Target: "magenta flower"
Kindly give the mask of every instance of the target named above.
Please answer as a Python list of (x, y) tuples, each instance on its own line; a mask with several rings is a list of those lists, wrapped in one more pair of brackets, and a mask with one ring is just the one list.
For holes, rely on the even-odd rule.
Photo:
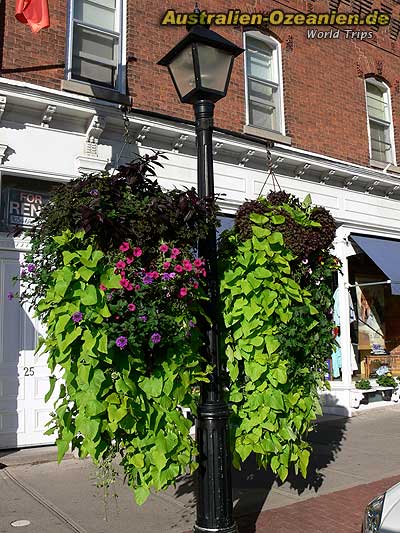
[(107, 290), (106, 286), (102, 284), (100, 284), (99, 287), (100, 290), (105, 291)]
[(83, 313), (81, 312), (74, 312), (71, 317), (73, 322), (78, 323), (83, 319)]
[(156, 271), (152, 271), (154, 272), (149, 273), (149, 276), (153, 277), (151, 278), (154, 279), (158, 279), (159, 275), (160, 274)]
[(116, 339), (116, 345), (121, 349), (125, 348), (127, 346), (128, 342), (127, 338), (125, 336), (121, 336)]
[(120, 260), (116, 263), (116, 268), (119, 269), (124, 269), (126, 267), (126, 263), (124, 261)]
[(162, 253), (166, 253), (168, 250), (168, 246), (166, 244), (162, 244), (159, 248), (159, 249)]
[(128, 242), (124, 242), (120, 245), (119, 249), (120, 251), (125, 252), (129, 250), (130, 246)]
[(127, 288), (127, 286), (131, 283), (125, 278), (124, 278), (120, 280), (119, 283), (122, 287)]
[(171, 257), (174, 258), (175, 258), (180, 254), (180, 250), (177, 248), (173, 248), (171, 251)]
[(14, 297), (14, 296), (13, 292), (9, 291), (7, 294), (7, 298), (10, 302)]
[(136, 246), (133, 250), (133, 255), (136, 257), (140, 257), (142, 255), (142, 251), (141, 248), (137, 247)]
[(198, 289), (199, 285), (200, 284), (196, 281), (194, 281), (193, 284), (194, 289)]
[(180, 265), (176, 265), (174, 269), (176, 273), (177, 272), (179, 273), (183, 272), (183, 267)]
[(158, 333), (156, 332), (151, 335), (151, 341), (155, 344), (159, 343), (161, 339), (161, 335)]
[(135, 311), (136, 309), (136, 305), (134, 303), (130, 303), (129, 305), (128, 303), (128, 310), (131, 311)]
[(164, 262), (163, 265), (163, 269), (167, 270), (171, 265), (171, 263), (169, 262)]
[(201, 259), (197, 258), (198, 259), (195, 259), (193, 263), (196, 268), (198, 268), (202, 266), (203, 265), (203, 261)]
[(182, 263), (184, 270), (188, 271), (188, 272), (192, 271), (192, 262), (191, 264), (190, 260), (184, 259)]
[(126, 257), (126, 262), (128, 265), (132, 263), (134, 260), (134, 258), (132, 257)]
[(187, 295), (187, 291), (188, 292), (186, 287), (182, 287), (179, 292), (179, 296), (183, 298), (184, 297)]
[(136, 284), (134, 288), (137, 292), (138, 291), (140, 290), (140, 285), (138, 284)]
[(128, 291), (132, 291), (134, 290), (134, 286), (131, 284), (132, 283), (128, 281), (128, 282), (125, 287), (126, 290)]

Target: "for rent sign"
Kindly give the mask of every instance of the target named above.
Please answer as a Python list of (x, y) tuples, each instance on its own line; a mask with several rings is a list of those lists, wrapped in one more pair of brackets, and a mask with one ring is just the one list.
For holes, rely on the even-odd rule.
[(8, 189), (7, 216), (8, 225), (17, 225), (25, 227), (29, 227), (32, 226), (33, 221), (40, 212), (42, 207), (48, 200), (48, 195), (41, 193), (16, 189)]

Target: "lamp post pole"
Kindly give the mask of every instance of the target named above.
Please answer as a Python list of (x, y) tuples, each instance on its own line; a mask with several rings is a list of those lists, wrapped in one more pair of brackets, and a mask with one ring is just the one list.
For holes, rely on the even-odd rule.
[[(202, 326), (205, 340), (202, 355), (213, 367), (209, 382), (201, 384), (201, 394), (196, 425), (196, 435), (199, 451), (197, 518), (193, 533), (236, 533), (237, 529), (233, 519), (230, 445), (228, 435), (229, 407), (224, 399), (222, 379), (222, 367), (218, 343), (219, 303), (216, 232), (214, 228), (209, 230), (207, 237), (199, 241), (199, 255), (205, 259), (208, 270), (207, 281), (208, 299), (205, 310), (212, 324), (204, 320)], [(206, 26), (195, 24), (184, 38), (157, 63), (161, 66), (167, 66), (181, 102), (194, 105), (197, 147), (198, 193), (200, 199), (214, 196), (212, 140), (214, 104), (226, 95), (232, 70), (234, 59), (242, 53), (243, 49), (211, 30)]]
[[(237, 529), (233, 519), (233, 514), (230, 447), (228, 435), (229, 408), (223, 397), (221, 374), (222, 369), (219, 351), (218, 330), (219, 287), (218, 282), (216, 231), (212, 228), (206, 238), (199, 241), (199, 255), (205, 259), (208, 266), (208, 282), (209, 302), (206, 310), (212, 324), (205, 323), (205, 337), (204, 356), (214, 366), (209, 383), (203, 383), (201, 387), (201, 395), (196, 426), (196, 437), (199, 449), (197, 519), (194, 528), (195, 533), (209, 532), (228, 533), (236, 533)], [(214, 197), (214, 187), (212, 141), (214, 103), (208, 100), (200, 100), (194, 103), (197, 149), (197, 174), (198, 194), (200, 198)]]

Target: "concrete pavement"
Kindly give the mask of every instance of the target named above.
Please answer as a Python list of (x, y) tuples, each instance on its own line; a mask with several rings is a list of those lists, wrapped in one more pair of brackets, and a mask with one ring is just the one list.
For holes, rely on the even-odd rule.
[[(233, 473), (235, 515), (238, 519), (241, 533), (345, 533), (359, 533), (363, 508), (369, 499), (400, 479), (400, 410), (396, 405), (368, 411), (350, 419), (327, 417), (317, 425), (317, 429), (311, 436), (315, 450), (306, 481), (293, 477), (283, 484), (278, 484), (272, 475), (258, 470), (250, 459), (241, 471)], [(27, 533), (109, 533), (180, 533), (191, 530), (195, 517), (195, 501), (192, 478), (184, 477), (172, 488), (165, 492), (152, 495), (143, 507), (137, 507), (130, 491), (120, 480), (115, 484), (116, 499), (111, 486), (106, 508), (108, 521), (105, 520), (105, 507), (101, 490), (96, 487), (96, 472), (89, 460), (78, 460), (70, 456), (59, 465), (54, 460), (54, 451), (50, 448), (11, 452), (2, 452), (0, 459), (0, 533), (16, 532), (12, 522), (26, 520), (30, 524), (19, 528)]]

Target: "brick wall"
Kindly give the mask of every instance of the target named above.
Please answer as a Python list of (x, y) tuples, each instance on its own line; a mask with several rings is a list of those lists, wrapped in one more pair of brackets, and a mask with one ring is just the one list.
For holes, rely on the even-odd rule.
[[(391, 39), (390, 32), (396, 29), (392, 26), (375, 33), (374, 40), (364, 41), (345, 39), (343, 33), (339, 39), (307, 39), (306, 27), (274, 27), (274, 35), (282, 45), (286, 134), (292, 137), (293, 145), (303, 149), (362, 164), (368, 164), (369, 158), (364, 82), (365, 75), (379, 75), (390, 85), (397, 151), (400, 155), (400, 39)], [(142, 0), (128, 0), (127, 19), (127, 75), (129, 94), (133, 97), (133, 107), (189, 119), (193, 118), (191, 107), (180, 103), (166, 69), (157, 66), (156, 62), (185, 34), (185, 28), (160, 27), (159, 22), (163, 13), (171, 7), (182, 13), (188, 8), (188, 1)], [(14, 1), (3, 1), (4, 31), (4, 46), (1, 64), (2, 76), (59, 89), (64, 73), (67, 0), (49, 0), (52, 27), (35, 34), (14, 19)], [(216, 126), (242, 133), (245, 120), (245, 103), (243, 73), (245, 59), (241, 56), (236, 62), (227, 98), (216, 104)], [(288, 11), (327, 11), (329, 6), (326, 0), (315, 2), (298, 0), (235, 2), (220, 0), (201, 0), (201, 8), (213, 12), (237, 8), (254, 12), (278, 8)], [(240, 46), (243, 42), (242, 28), (229, 28), (218, 27), (217, 31)], [(394, 18), (399, 19), (400, 7), (394, 0), (388, 0), (384, 3), (391, 7)], [(381, 4), (369, 0), (373, 8), (379, 8)], [(335, 7), (337, 0), (331, 0), (331, 7)], [(352, 9), (345, 6), (338, 11)]]

